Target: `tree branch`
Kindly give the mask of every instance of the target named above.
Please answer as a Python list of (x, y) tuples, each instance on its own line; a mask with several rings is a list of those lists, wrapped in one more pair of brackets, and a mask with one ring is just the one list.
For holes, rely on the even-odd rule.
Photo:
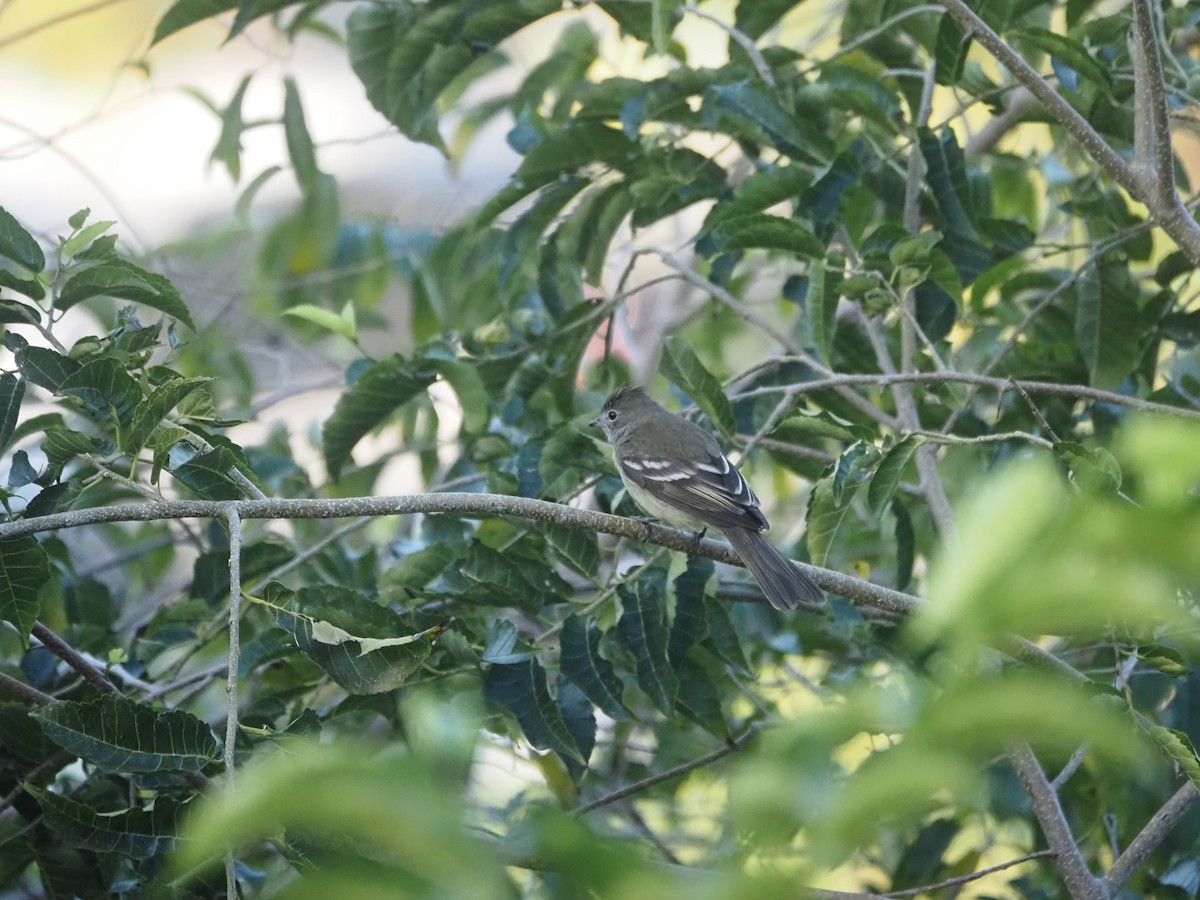
[(118, 693), (115, 687), (100, 670), (41, 622), (35, 622), (30, 633), (39, 640), (43, 646), (63, 661), (101, 694)]
[[(227, 717), (224, 752), (225, 790), (230, 792), (234, 791), (236, 757), (236, 741), (239, 729), (239, 690), (238, 673), (240, 658), (240, 617), (242, 593), (240, 560), (242, 543), (241, 520), (236, 504), (227, 504), (225, 516), (229, 531), (229, 561), (228, 565), (230, 597), (228, 666), (226, 679), (227, 707)], [(238, 894), (234, 855), (231, 850), (225, 856), (226, 894), (227, 898), (236, 898)]]
[(1121, 891), (1132, 876), (1144, 863), (1148, 856), (1158, 847), (1184, 816), (1195, 807), (1200, 798), (1200, 792), (1194, 784), (1189, 781), (1179, 788), (1176, 792), (1154, 815), (1118, 858), (1101, 881), (1113, 897)]
[[(1081, 144), (1090, 157), (1117, 183), (1146, 206), (1157, 223), (1177, 244), (1182, 252), (1195, 264), (1200, 265), (1200, 227), (1187, 211), (1172, 186), (1168, 197), (1161, 177), (1148, 179), (1129, 165), (1089, 122), (962, 0), (936, 0), (968, 34), (989, 52), (1044, 105), (1052, 117)], [(1162, 92), (1161, 65), (1154, 42), (1152, 20), (1145, 23), (1150, 37), (1144, 46), (1154, 47), (1153, 62), (1139, 49), (1137, 54), (1146, 56), (1146, 65), (1158, 68), (1158, 90)], [(1135, 0), (1135, 33), (1138, 17), (1150, 19), (1148, 0)], [(1157, 120), (1158, 114), (1152, 108), (1148, 113)], [(1136, 11), (1142, 4), (1146, 7), (1140, 14)], [(1136, 38), (1134, 43), (1144, 43)]]
[(1073, 900), (1108, 900), (1108, 895), (1103, 885), (1090, 871), (1077, 846), (1058, 799), (1041, 766), (1028, 745), (1020, 745), (1009, 752), (1008, 756), (1030, 799), (1032, 808), (1050, 848), (1055, 854), (1056, 865)]
[(1200, 411), (1158, 403), (1086, 386), (1037, 381), (1019, 380), (952, 371), (940, 372), (854, 374), (835, 375), (790, 385), (778, 385), (751, 389), (731, 396), (732, 400), (789, 391), (799, 394), (848, 385), (866, 385), (884, 387), (903, 381), (926, 384), (963, 383), (991, 387), (1002, 392), (1017, 385), (1032, 394), (1043, 393), (1109, 403), (1132, 409), (1158, 413), (1200, 421)]
[(0, 671), (0, 690), (16, 698), (33, 705), (47, 705), (55, 702), (54, 698), (35, 688)]
[(1135, 175), (1142, 181), (1144, 194), (1166, 207), (1179, 203), (1174, 176), (1174, 164), (1168, 108), (1158, 41), (1155, 26), (1155, 15), (1150, 0), (1133, 0), (1132, 50), (1135, 88), (1134, 124), (1135, 128)]

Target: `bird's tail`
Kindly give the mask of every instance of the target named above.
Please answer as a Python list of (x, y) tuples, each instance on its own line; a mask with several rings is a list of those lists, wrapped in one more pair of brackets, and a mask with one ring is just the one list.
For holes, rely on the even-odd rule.
[(825, 594), (811, 579), (761, 534), (750, 529), (733, 527), (724, 530), (725, 535), (744, 563), (754, 576), (772, 606), (780, 610), (790, 610), (802, 607), (813, 612), (825, 606)]

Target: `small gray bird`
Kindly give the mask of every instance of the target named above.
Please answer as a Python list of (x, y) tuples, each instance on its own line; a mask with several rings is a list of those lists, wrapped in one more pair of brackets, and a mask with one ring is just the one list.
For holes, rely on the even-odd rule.
[(647, 513), (680, 528), (699, 531), (713, 526), (721, 531), (753, 574), (770, 603), (779, 610), (803, 607), (814, 611), (825, 605), (822, 589), (759, 533), (769, 527), (758, 499), (737, 468), (724, 455), (716, 439), (707, 430), (663, 408), (638, 387), (622, 387), (612, 393), (591, 425), (602, 427), (613, 448), (617, 468), (630, 495)]

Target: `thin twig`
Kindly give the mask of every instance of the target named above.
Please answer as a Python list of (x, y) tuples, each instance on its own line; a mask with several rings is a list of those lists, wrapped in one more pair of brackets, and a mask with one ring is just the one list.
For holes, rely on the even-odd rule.
[(99, 692), (103, 694), (119, 693), (103, 673), (60, 637), (40, 622), (35, 622), (30, 633), (39, 640), (45, 648), (61, 659)]
[(1190, 781), (1179, 788), (1176, 792), (1152, 817), (1144, 828), (1131, 842), (1103, 878), (1102, 882), (1112, 896), (1119, 894), (1129, 880), (1156, 848), (1162, 843), (1183, 817), (1195, 807), (1200, 799), (1200, 793)]
[(27, 703), (35, 705), (48, 705), (56, 702), (54, 698), (32, 686), (16, 679), (0, 671), (0, 692), (4, 692)]
[(683, 11), (712, 23), (728, 34), (731, 39), (741, 47), (753, 64), (757, 73), (762, 81), (773, 88), (777, 85), (772, 72), (761, 52), (753, 40), (745, 33), (736, 27), (725, 22), (720, 17), (701, 9), (693, 4), (688, 4), (682, 7)]
[(878, 896), (890, 898), (897, 898), (911, 896), (966, 884), (1003, 870), (1014, 867), (1033, 860), (1055, 856), (1055, 850), (1039, 850), (972, 873), (943, 881), (915, 888), (887, 892)]
[[(225, 517), (229, 531), (229, 587), (231, 600), (229, 612), (229, 642), (226, 692), (227, 696), (227, 716), (224, 755), (226, 778), (225, 788), (232, 796), (235, 781), (236, 745), (239, 728), (238, 689), (238, 673), (240, 657), (240, 616), (242, 591), (240, 559), (242, 539), (241, 530), (241, 519), (236, 504), (226, 504)], [(226, 896), (232, 900), (238, 897), (237, 882), (233, 852), (229, 850), (225, 859), (226, 881)]]
[(695, 770), (702, 768), (739, 750), (758, 733), (760, 726), (754, 725), (737, 738), (731, 738), (726, 745), (704, 756), (663, 771), (633, 783), (579, 807), (574, 811), (578, 815), (583, 815), (596, 809), (627, 798), (659, 784), (686, 775)]

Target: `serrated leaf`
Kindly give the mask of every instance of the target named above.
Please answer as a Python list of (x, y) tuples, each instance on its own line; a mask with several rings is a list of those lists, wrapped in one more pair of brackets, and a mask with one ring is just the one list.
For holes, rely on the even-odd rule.
[(750, 123), (769, 139), (773, 145), (794, 158), (817, 164), (823, 161), (818, 154), (827, 148), (815, 147), (812, 134), (801, 129), (796, 116), (781, 106), (777, 95), (758, 80), (747, 79), (736, 83), (713, 85), (706, 94), (705, 105), (711, 102), (724, 113)]
[(219, 758), (219, 747), (208, 725), (202, 720), (183, 710), (163, 710), (140, 704), (121, 696), (111, 694), (90, 702), (61, 701), (32, 712), (48, 736), (63, 749), (107, 771), (128, 773), (195, 772)]
[(0, 449), (7, 447), (15, 431), (25, 390), (25, 380), (10, 372), (0, 373)]
[(32, 274), (40, 273), (45, 267), (45, 256), (37, 242), (6, 209), (0, 206), (0, 256), (12, 261)]
[(113, 357), (102, 357), (86, 363), (62, 381), (58, 393), (77, 398), (97, 420), (113, 415), (122, 423), (128, 422), (135, 407), (142, 398), (142, 391), (137, 381), (127, 373), (123, 366)]
[(893, 497), (891, 507), (895, 520), (894, 534), (896, 543), (896, 568), (895, 587), (903, 591), (911, 581), (916, 554), (915, 547), (916, 539), (912, 520), (907, 508), (898, 497)]
[(196, 328), (190, 312), (178, 292), (168, 279), (146, 270), (127, 260), (113, 258), (73, 275), (63, 287), (58, 300), (58, 308), (65, 310), (93, 297), (104, 296), (133, 301), (157, 310), (180, 321), (195, 332)]
[[(445, 630), (448, 622), (416, 633), (390, 637), (365, 637), (353, 634), (331, 620), (336, 617), (344, 620), (343, 624), (351, 625), (344, 611), (330, 606), (314, 606), (309, 608), (311, 615), (278, 608), (274, 609), (277, 622), (293, 636), (299, 649), (325, 671), (345, 690), (354, 695), (367, 695), (388, 692), (404, 684), (429, 656), (437, 639)], [(312, 598), (320, 593), (328, 594), (330, 603), (335, 597), (345, 599), (354, 592), (330, 587), (302, 592), (299, 596)], [(398, 629), (403, 621), (390, 611), (377, 607)], [(381, 630), (377, 621), (373, 630)], [(364, 599), (359, 605), (369, 602)]]
[(564, 621), (560, 637), (560, 671), (562, 676), (578, 687), (590, 701), (614, 720), (628, 719), (629, 713), (623, 702), (623, 685), (610, 662), (600, 654), (601, 630), (592, 622), (585, 623), (579, 616), (572, 614)]
[(663, 374), (688, 394), (706, 414), (714, 426), (726, 437), (731, 437), (736, 430), (732, 406), (724, 392), (719, 381), (702, 363), (689, 343), (673, 335), (664, 343), (660, 366)]
[(17, 366), (29, 381), (54, 393), (58, 393), (63, 382), (82, 367), (81, 363), (50, 349), (27, 345), (16, 353)]
[(952, 16), (944, 15), (939, 18), (935, 47), (935, 79), (939, 85), (956, 85), (963, 76), (968, 52), (973, 41)]
[(61, 466), (77, 456), (96, 452), (96, 445), (92, 440), (82, 433), (60, 427), (53, 427), (47, 429), (41, 445), (42, 450), (53, 465)]
[(31, 717), (29, 706), (11, 701), (0, 702), (0, 744), (10, 757), (22, 765), (31, 768), (36, 765), (44, 763), (59, 750), (58, 746), (48, 739), (37, 722)]
[(617, 626), (617, 635), (620, 641), (634, 656), (638, 683), (657, 708), (666, 716), (671, 714), (679, 687), (679, 680), (668, 659), (669, 634), (666, 620), (665, 585), (661, 571), (641, 572), (633, 582), (621, 585), (617, 590), (624, 608)]
[(1011, 32), (1012, 37), (1022, 39), (1036, 46), (1052, 56), (1053, 60), (1060, 65), (1064, 64), (1080, 76), (1106, 93), (1112, 90), (1112, 80), (1107, 68), (1091, 56), (1083, 45), (1063, 35), (1039, 27), (1026, 27)]
[(434, 371), (426, 369), (417, 371), (401, 356), (396, 355), (371, 365), (339, 399), (332, 414), (322, 428), (323, 451), (329, 476), (336, 481), (344, 467), (351, 460), (351, 451), (361, 438), (383, 422), (399, 407), (427, 388), (435, 379)]
[(480, 658), (483, 662), (498, 664), (511, 664), (535, 657), (536, 653), (534, 648), (520, 640), (516, 625), (511, 621), (503, 619), (496, 619), (489, 623), (484, 648), (480, 654)]
[(23, 642), (27, 642), (29, 634), (39, 615), (40, 607), (38, 594), (43, 585), (51, 578), (50, 559), (34, 536), (27, 535), (15, 538), (0, 540), (0, 620), (8, 621), (16, 628)]
[(1200, 762), (1188, 736), (1183, 732), (1161, 726), (1149, 726), (1147, 732), (1158, 748), (1176, 763), (1185, 775), (1196, 787), (1200, 789)]
[(1106, 260), (1099, 265), (1087, 265), (1076, 282), (1077, 307), (1075, 335), (1076, 345), (1089, 371), (1091, 385), (1105, 389), (1115, 389), (1129, 374), (1136, 362), (1139, 351), (1138, 299), (1140, 290), (1125, 264)]
[(729, 611), (728, 606), (713, 593), (707, 593), (705, 597), (706, 634), (702, 645), (716, 656), (742, 673), (749, 674), (751, 669)]
[(808, 286), (805, 305), (814, 342), (822, 360), (829, 361), (837, 326), (836, 313), (840, 297), (839, 290), (843, 275), (841, 257), (834, 257), (827, 262), (819, 259), (812, 262), (808, 270)]
[(242, 490), (239, 484), (232, 479), (230, 473), (236, 466), (238, 457), (227, 447), (216, 447), (211, 450), (194, 456), (186, 462), (171, 469), (172, 475), (202, 498), (212, 500), (229, 500), (242, 498)]
[(678, 666), (680, 686), (676, 701), (678, 709), (708, 732), (721, 739), (728, 739), (730, 735), (728, 725), (722, 712), (720, 696), (717, 688), (707, 670), (692, 658), (684, 658)]
[(601, 560), (598, 542), (595, 534), (583, 530), (549, 524), (543, 527), (543, 531), (556, 558), (577, 574), (589, 580), (594, 580), (597, 576)]
[(504, 707), (513, 713), (530, 743), (538, 749), (553, 751), (565, 760), (572, 760), (585, 767), (587, 762), (583, 757), (564, 721), (557, 705), (549, 693), (545, 671), (535, 658), (509, 665), (492, 665), (484, 676), (483, 694), (486, 700)]
[(93, 223), (84, 228), (63, 243), (62, 250), (63, 255), (69, 259), (75, 258), (95, 240), (100, 237), (110, 228), (116, 224), (115, 220), (106, 220)]
[(810, 494), (806, 521), (807, 525), (807, 541), (813, 564), (820, 566), (824, 565), (836, 534), (848, 510), (857, 488), (866, 477), (878, 452), (874, 447), (862, 442), (857, 442), (845, 450), (837, 461), (817, 483)]
[(889, 505), (897, 489), (906, 466), (920, 447), (927, 441), (925, 437), (918, 435), (909, 435), (898, 442), (887, 451), (871, 479), (867, 496), (868, 504), (876, 517), (881, 516)]
[(677, 668), (692, 646), (702, 641), (708, 634), (705, 596), (707, 583), (716, 570), (713, 561), (700, 557), (690, 557), (684, 571), (674, 579), (675, 611), (668, 643), (668, 659)]
[(824, 257), (826, 245), (805, 226), (794, 220), (764, 213), (749, 213), (722, 219), (714, 226), (704, 232), (701, 246), (707, 256), (747, 249), (766, 249), (783, 251), (794, 255), (818, 260)]
[[(583, 759), (589, 759), (596, 743), (597, 726), (594, 707), (578, 686), (560, 677), (556, 687), (555, 700), (564, 723)], [(572, 759), (566, 757), (563, 761), (576, 783), (588, 769)]]
[(918, 142), (927, 170), (927, 180), (936, 202), (950, 229), (960, 237), (975, 241), (979, 238), (970, 211), (970, 199), (962, 151), (952, 131), (948, 128), (944, 130), (940, 139), (931, 128), (923, 126), (918, 129)]
[(139, 859), (152, 857), (168, 849), (182, 822), (187, 807), (163, 795), (157, 796), (151, 809), (129, 809), (120, 813), (101, 813), (85, 804), (27, 784), (26, 789), (40, 805), (47, 826), (71, 846), (100, 853), (117, 853)]
[(149, 440), (152, 433), (169, 413), (190, 393), (213, 379), (206, 377), (174, 378), (161, 384), (147, 397), (140, 402), (134, 412), (131, 427), (123, 434), (122, 451), (134, 456)]
[(554, 576), (548, 564), (533, 565), (530, 560), (506, 554), (480, 543), (474, 543), (459, 562), (458, 572), (472, 583), (470, 600), (491, 605), (511, 605), (526, 609), (535, 609), (546, 601), (546, 589), (539, 583)]

